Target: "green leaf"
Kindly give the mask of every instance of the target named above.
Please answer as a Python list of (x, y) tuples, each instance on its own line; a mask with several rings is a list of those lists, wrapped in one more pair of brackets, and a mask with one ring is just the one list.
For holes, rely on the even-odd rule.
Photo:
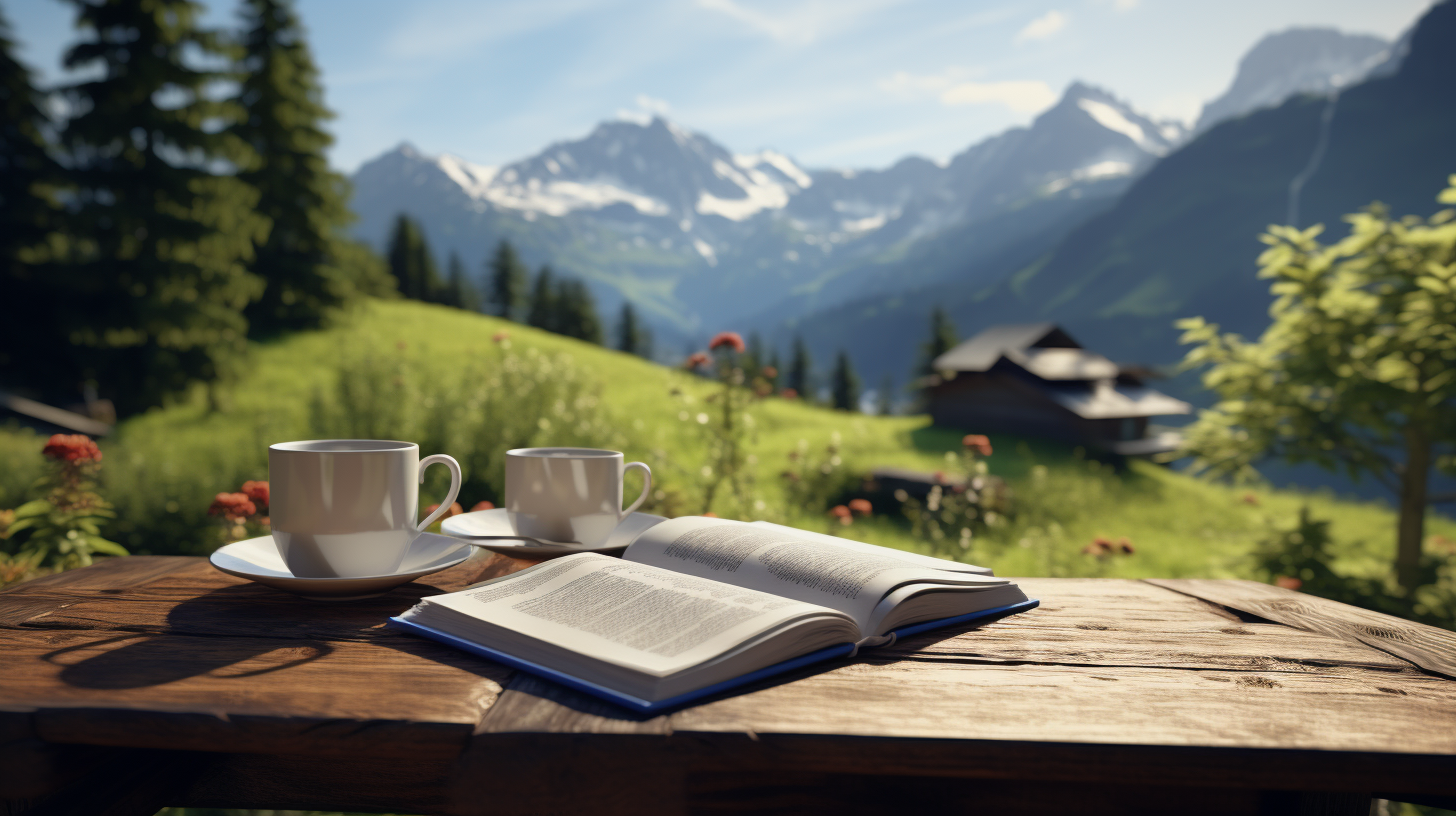
[(91, 549), (96, 552), (108, 555), (117, 556), (127, 556), (130, 554), (128, 550), (120, 544), (98, 537), (88, 537), (88, 543)]

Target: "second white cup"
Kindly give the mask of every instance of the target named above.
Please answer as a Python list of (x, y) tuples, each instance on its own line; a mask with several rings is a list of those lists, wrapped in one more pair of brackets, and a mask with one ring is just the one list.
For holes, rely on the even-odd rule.
[[(621, 521), (640, 506), (652, 490), (651, 469), (642, 462), (625, 463), (622, 452), (584, 448), (525, 448), (507, 451), (505, 467), (505, 503), (511, 525), (517, 534), (541, 540), (577, 543), (585, 547), (594, 547), (604, 542)], [(642, 470), (644, 483), (641, 495), (628, 507), (623, 510), (623, 477), (626, 471), (633, 468)]]

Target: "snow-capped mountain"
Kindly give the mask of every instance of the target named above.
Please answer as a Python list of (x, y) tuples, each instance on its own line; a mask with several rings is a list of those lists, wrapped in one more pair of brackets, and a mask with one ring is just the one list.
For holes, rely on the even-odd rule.
[(1224, 120), (1245, 115), (1257, 109), (1276, 106), (1298, 93), (1325, 94), (1360, 81), (1392, 57), (1392, 45), (1377, 36), (1345, 34), (1334, 29), (1296, 28), (1265, 36), (1240, 61), (1234, 81), (1224, 94), (1204, 106), (1194, 130), (1199, 133)]
[[(406, 211), (422, 223), (436, 252), (457, 252), (475, 270), (499, 240), (509, 238), (532, 264), (544, 263), (591, 281), (607, 309), (627, 297), (681, 332), (705, 331), (770, 308), (798, 292), (818, 293), (804, 302), (867, 294), (867, 288), (896, 285), (895, 279), (856, 273), (857, 267), (893, 248), (896, 252), (1031, 199), (1113, 193), (1133, 174), (1167, 151), (1181, 134), (1174, 125), (1152, 121), (1105, 92), (1075, 83), (1060, 102), (1025, 128), (1017, 128), (977, 144), (943, 165), (913, 156), (881, 171), (807, 170), (780, 152), (735, 154), (708, 137), (666, 120), (604, 122), (582, 139), (555, 143), (534, 156), (495, 168), (450, 155), (427, 156), (405, 144), (364, 165), (353, 177), (360, 235), (382, 249), (395, 215)], [(825, 288), (826, 281), (852, 284)]]

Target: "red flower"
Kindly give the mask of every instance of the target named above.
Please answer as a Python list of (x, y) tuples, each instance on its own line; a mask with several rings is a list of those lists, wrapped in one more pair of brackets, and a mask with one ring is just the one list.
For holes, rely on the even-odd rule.
[(852, 512), (848, 506), (844, 505), (838, 505), (829, 510), (830, 514), (843, 518), (851, 516)]
[(1275, 584), (1282, 588), (1298, 591), (1302, 585), (1301, 579), (1295, 577), (1283, 576), (1276, 576)]
[(762, 376), (767, 379), (772, 380), (778, 376), (778, 370), (773, 366), (764, 366), (760, 371)]
[(730, 347), (734, 352), (742, 353), (746, 350), (746, 346), (742, 338), (738, 333), (725, 331), (719, 333), (713, 337), (709, 344), (710, 351), (715, 351), (721, 347)]
[(1082, 553), (1087, 555), (1100, 556), (1108, 555), (1114, 551), (1114, 545), (1107, 539), (1099, 536), (1095, 538), (1092, 543), (1083, 548)]
[(242, 485), (241, 492), (256, 504), (263, 506), (269, 505), (270, 493), (269, 481), (255, 481), (249, 480)]
[(852, 499), (848, 504), (849, 511), (863, 516), (867, 516), (871, 515), (873, 509), (871, 504), (867, 499), (861, 498)]
[(786, 388), (781, 391), (780, 396), (787, 400), (793, 400), (798, 398), (798, 394), (796, 390), (792, 388)]
[(492, 337), (492, 341), (498, 344), (506, 340), (510, 337), (510, 333), (503, 330), (495, 333)]
[(1118, 548), (1123, 554), (1130, 555), (1135, 553), (1135, 549), (1129, 538), (1124, 537), (1119, 539), (1118, 544)]
[(232, 522), (240, 522), (253, 515), (257, 512), (257, 508), (245, 493), (218, 493), (208, 510), (209, 515), (220, 515)]
[(1241, 499), (1242, 503), (1252, 506), (1259, 506), (1260, 502), (1257, 496), (1252, 493), (1247, 493)]
[(54, 460), (70, 462), (101, 461), (102, 455), (95, 443), (88, 436), (79, 434), (73, 435), (56, 434), (49, 439), (42, 451), (43, 455)]
[(491, 502), (487, 500), (483, 500), (478, 502), (471, 508), (471, 512), (476, 512), (486, 510), (494, 509), (495, 505)]
[(975, 452), (983, 456), (990, 456), (992, 453), (992, 446), (987, 436), (971, 434), (963, 437), (962, 443), (965, 448)]
[(709, 356), (703, 352), (695, 352), (685, 360), (684, 367), (690, 370), (695, 369), (708, 364), (710, 360)]
[(702, 514), (702, 517), (709, 518), (720, 518), (716, 513), (710, 511)]

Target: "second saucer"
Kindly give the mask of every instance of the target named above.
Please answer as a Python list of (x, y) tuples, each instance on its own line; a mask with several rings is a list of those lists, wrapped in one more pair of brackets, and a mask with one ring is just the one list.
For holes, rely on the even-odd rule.
[(660, 516), (635, 512), (628, 514), (603, 543), (593, 546), (583, 546), (578, 544), (545, 542), (519, 537), (512, 526), (506, 508), (496, 508), (457, 515), (443, 520), (441, 530), (444, 534), (460, 538), (477, 547), (509, 555), (533, 558), (548, 558), (580, 552), (608, 553), (624, 549), (644, 531), (666, 519)]

